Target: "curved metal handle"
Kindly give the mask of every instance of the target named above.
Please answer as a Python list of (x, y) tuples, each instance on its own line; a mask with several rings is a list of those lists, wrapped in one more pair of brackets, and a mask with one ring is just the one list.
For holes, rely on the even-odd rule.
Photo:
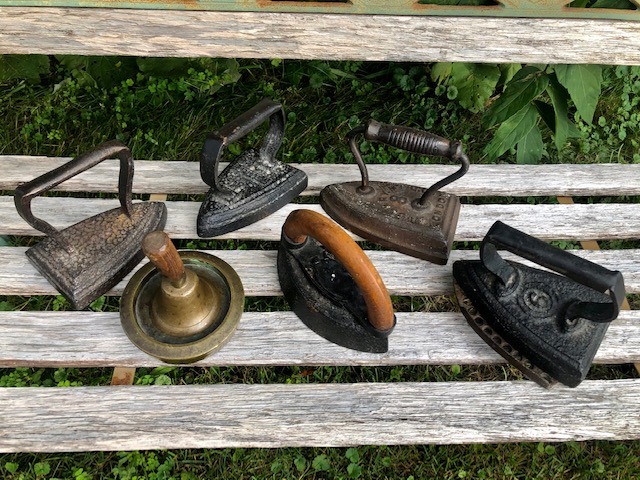
[(379, 142), (417, 154), (438, 156), (448, 158), (461, 164), (461, 168), (452, 174), (437, 182), (427, 189), (418, 202), (421, 206), (426, 204), (428, 197), (446, 185), (460, 178), (469, 170), (469, 160), (462, 148), (461, 143), (457, 141), (451, 142), (444, 138), (428, 132), (408, 127), (384, 124), (370, 119), (365, 125), (357, 127), (346, 135), (352, 152), (360, 169), (362, 177), (362, 184), (360, 188), (363, 192), (368, 190), (368, 173), (355, 139), (356, 135), (363, 134), (366, 139), (373, 142)]
[(132, 210), (132, 182), (134, 171), (133, 157), (128, 147), (116, 140), (103, 143), (90, 152), (82, 154), (63, 165), (17, 187), (15, 191), (14, 202), (20, 216), (33, 227), (49, 236), (57, 236), (58, 230), (49, 223), (34, 216), (31, 210), (31, 202), (36, 197), (67, 180), (107, 159), (116, 157), (120, 158), (120, 169), (118, 186), (121, 209), (127, 216), (131, 216)]
[(320, 242), (344, 267), (350, 274), (363, 295), (367, 308), (367, 317), (372, 327), (380, 331), (390, 331), (394, 325), (393, 307), (387, 289), (377, 271), (370, 260), (362, 250), (341, 227), (323, 215), (310, 210), (300, 209), (292, 212), (287, 218), (283, 226), (283, 233), (288, 242), (295, 244), (302, 244), (310, 236)]
[(284, 137), (285, 121), (284, 113), (280, 104), (268, 99), (264, 99), (256, 105), (208, 136), (204, 144), (200, 160), (200, 171), (202, 180), (211, 187), (221, 189), (218, 183), (218, 173), (219, 163), (225, 147), (242, 138), (269, 119), (271, 124), (260, 148), (260, 156), (274, 157), (281, 145)]
[(515, 269), (498, 254), (497, 248), (502, 248), (565, 276), (581, 284), (600, 292), (608, 294), (612, 299), (612, 303), (588, 302), (576, 302), (570, 305), (566, 314), (566, 319), (585, 318), (595, 322), (603, 323), (610, 322), (618, 316), (620, 307), (625, 298), (625, 290), (623, 276), (619, 271), (613, 271), (553, 246), (543, 241), (528, 235), (497, 220), (492, 226), (483, 240), (481, 247), (481, 257), (483, 264), (505, 284), (510, 280), (515, 273)]

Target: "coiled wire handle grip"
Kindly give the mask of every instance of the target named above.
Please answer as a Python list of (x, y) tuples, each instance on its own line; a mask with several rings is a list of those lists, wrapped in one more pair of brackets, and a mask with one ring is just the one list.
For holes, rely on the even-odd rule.
[(349, 132), (346, 137), (359, 168), (362, 176), (362, 184), (358, 191), (365, 193), (370, 189), (367, 169), (356, 141), (356, 136), (361, 133), (369, 141), (383, 143), (415, 154), (441, 156), (461, 163), (461, 168), (457, 171), (432, 185), (426, 190), (417, 203), (422, 206), (426, 204), (430, 196), (441, 188), (463, 176), (469, 169), (469, 159), (463, 151), (461, 143), (457, 141), (451, 142), (444, 138), (428, 132), (407, 127), (384, 124), (370, 119), (365, 125), (358, 126)]
[(17, 187), (15, 191), (14, 202), (19, 215), (31, 226), (49, 236), (55, 237), (58, 233), (57, 229), (47, 222), (34, 216), (31, 209), (31, 203), (34, 198), (63, 182), (73, 177), (107, 159), (117, 157), (120, 161), (120, 169), (118, 185), (118, 194), (122, 212), (130, 217), (132, 212), (132, 182), (134, 171), (133, 157), (128, 147), (117, 140), (111, 140), (103, 143), (94, 149), (75, 158), (63, 165)]
[(287, 218), (283, 226), (283, 235), (288, 242), (295, 245), (299, 245), (305, 242), (308, 236), (317, 240), (335, 257), (350, 274), (363, 296), (367, 309), (367, 317), (372, 327), (381, 332), (390, 331), (394, 325), (394, 317), (393, 308), (389, 294), (384, 283), (370, 260), (362, 250), (341, 227), (323, 215), (311, 210), (301, 209), (292, 212)]
[(258, 127), (268, 119), (270, 120), (269, 130), (266, 135), (260, 148), (260, 156), (274, 157), (281, 145), (284, 137), (285, 121), (284, 113), (280, 104), (268, 99), (264, 99), (256, 105), (208, 136), (205, 141), (200, 160), (200, 171), (202, 180), (211, 187), (220, 190), (224, 190), (219, 184), (218, 180), (219, 172), (219, 164), (224, 148), (235, 141), (239, 140)]
[(570, 305), (565, 315), (567, 320), (573, 320), (577, 318), (583, 318), (600, 323), (610, 322), (618, 316), (620, 307), (625, 298), (625, 290), (623, 276), (619, 271), (613, 271), (553, 246), (543, 241), (528, 235), (497, 220), (490, 229), (483, 240), (480, 253), (483, 264), (506, 285), (516, 274), (514, 267), (504, 260), (497, 252), (497, 248), (502, 248), (567, 277), (580, 284), (609, 295), (612, 299), (612, 303), (588, 302), (575, 302)]

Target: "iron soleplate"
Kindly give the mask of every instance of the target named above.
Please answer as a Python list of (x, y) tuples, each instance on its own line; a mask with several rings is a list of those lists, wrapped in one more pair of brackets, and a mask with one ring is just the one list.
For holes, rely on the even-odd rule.
[(388, 341), (387, 337), (390, 332), (380, 333), (369, 324), (364, 299), (350, 275), (338, 261), (315, 239), (310, 237), (300, 246), (292, 247), (286, 240), (282, 240), (279, 248), (277, 261), (280, 284), (288, 304), (305, 325), (320, 336), (335, 344), (354, 350), (372, 353), (384, 353), (388, 351)]
[(166, 208), (164, 202), (142, 202), (133, 204), (131, 218), (124, 214), (120, 208), (110, 210), (82, 221), (63, 230), (55, 237), (46, 237), (26, 252), (28, 259), (43, 276), (78, 310), (86, 308), (91, 302), (108, 291), (130, 272), (143, 258), (141, 243), (144, 236), (152, 231), (164, 228), (166, 220)]
[(518, 279), (511, 285), (504, 287), (498, 284), (497, 278), (479, 261), (458, 261), (453, 264), (456, 294), (462, 312), (472, 328), (499, 354), (528, 377), (545, 388), (549, 388), (557, 381), (572, 387), (577, 386), (585, 377), (609, 324), (597, 323), (582, 319), (566, 324), (564, 314), (569, 304), (577, 300), (602, 302), (611, 301), (608, 296), (574, 282), (560, 275), (528, 267), (515, 262), (509, 262), (518, 271)]
[(270, 215), (298, 196), (307, 186), (307, 175), (302, 171), (289, 165), (268, 157), (261, 157), (256, 149), (249, 149), (237, 157), (224, 169), (219, 178), (220, 190), (210, 189), (200, 207), (197, 222), (197, 232), (199, 237), (215, 237), (242, 228)]
[(456, 196), (439, 191), (424, 207), (414, 206), (426, 189), (403, 184), (369, 181), (370, 193), (359, 193), (360, 182), (349, 182), (329, 185), (322, 190), (320, 196), (321, 204), (326, 213), (347, 229), (364, 238), (388, 248), (441, 265), (447, 263), (457, 224), (460, 208), (460, 202)]

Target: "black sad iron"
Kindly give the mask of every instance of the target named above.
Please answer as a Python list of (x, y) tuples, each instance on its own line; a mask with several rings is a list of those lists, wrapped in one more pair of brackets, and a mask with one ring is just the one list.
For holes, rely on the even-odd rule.
[[(558, 381), (570, 387), (576, 387), (585, 377), (610, 322), (616, 318), (625, 296), (623, 277), (619, 271), (612, 271), (534, 238), (497, 221), (491, 228), (482, 242), (479, 261), (458, 261), (453, 264), (456, 294), (462, 312), (473, 329), (498, 353), (532, 380), (544, 387), (548, 388)], [(562, 275), (525, 266), (519, 263), (504, 260), (498, 253), (497, 248), (505, 249)]]
[[(288, 203), (302, 192), (307, 187), (307, 175), (300, 170), (276, 160), (275, 156), (283, 140), (285, 125), (285, 118), (281, 105), (270, 100), (265, 99), (208, 137), (205, 142), (200, 162), (200, 171), (203, 181), (211, 187), (201, 205), (197, 220), (197, 234), (201, 237), (212, 237), (233, 231), (253, 223), (273, 213)], [(217, 169), (225, 147), (242, 138), (262, 124), (269, 118), (269, 129), (259, 149), (250, 149), (241, 153), (219, 174)]]
[[(166, 208), (163, 202), (148, 202), (132, 203), (132, 183), (134, 168), (131, 151), (119, 141), (109, 141), (57, 168), (16, 188), (14, 200), (18, 213), (28, 224), (48, 236), (26, 251), (29, 260), (42, 275), (64, 296), (69, 300), (75, 309), (83, 309), (114, 286), (141, 261), (143, 254), (140, 246), (144, 236), (151, 231), (163, 228), (166, 220)], [(34, 198), (106, 159), (116, 157), (120, 159), (119, 192), (120, 208), (113, 209), (82, 221), (60, 231), (47, 222), (35, 217), (31, 210), (31, 203)]]
[(337, 224), (321, 214), (310, 210), (295, 210), (288, 217), (283, 226), (277, 262), (280, 285), (288, 304), (306, 326), (327, 340), (344, 347), (364, 352), (383, 353), (388, 351), (388, 336), (395, 325), (395, 318), (390, 297), (383, 282), (374, 266), (358, 245)]
[[(351, 150), (360, 169), (362, 181), (328, 185), (319, 193), (322, 208), (335, 220), (346, 228), (366, 239), (402, 253), (443, 265), (447, 262), (457, 224), (460, 208), (459, 199), (454, 195), (438, 191), (444, 186), (463, 176), (469, 168), (469, 161), (459, 142), (452, 142), (427, 132), (401, 126), (386, 125), (370, 119), (367, 124), (355, 128), (347, 136)], [(369, 181), (367, 169), (356, 142), (357, 134), (363, 134), (366, 140), (379, 142), (417, 154), (442, 156), (461, 163), (460, 169), (426, 189), (410, 185), (386, 182)]]

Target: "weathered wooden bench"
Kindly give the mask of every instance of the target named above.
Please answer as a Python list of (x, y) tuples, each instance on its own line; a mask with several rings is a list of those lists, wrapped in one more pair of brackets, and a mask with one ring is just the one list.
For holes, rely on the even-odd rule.
[[(472, 443), (640, 438), (640, 378), (617, 380), (585, 380), (576, 390), (559, 386), (547, 391), (530, 381), (418, 382), (290, 385), (286, 384), (251, 385), (239, 384), (0, 389), (0, 451), (57, 451), (224, 447), (337, 446), (364, 444)], [(552, 19), (434, 16), (349, 15), (333, 14), (146, 10), (1, 6), (0, 11), (0, 53), (61, 53), (114, 55), (265, 57), (381, 60), (640, 64), (640, 22), (631, 15), (618, 20)], [(640, 240), (640, 207), (624, 203), (573, 204), (570, 197), (640, 196), (640, 165), (607, 164), (571, 165), (472, 165), (468, 175), (445, 189), (469, 199), (462, 207), (455, 241), (480, 241), (494, 220), (501, 220), (542, 239), (582, 241), (584, 249), (576, 253), (624, 274), (628, 294), (640, 294), (640, 249), (594, 250), (594, 240)], [(434, 312), (399, 313), (387, 355), (365, 354), (335, 346), (312, 333), (290, 312), (245, 313), (229, 345), (197, 364), (202, 366), (353, 365), (480, 365), (505, 363), (470, 328), (460, 313)], [(116, 367), (113, 383), (128, 383), (134, 368), (162, 364), (133, 347), (121, 329), (118, 312), (0, 312), (0, 367)], [(438, 266), (391, 251), (368, 251), (393, 296), (452, 295), (451, 262), (477, 256), (477, 251), (455, 249), (447, 266)], [(62, 163), (67, 159), (0, 155), (0, 189), (8, 193), (0, 198), (0, 235), (40, 236), (17, 216), (10, 193), (16, 186)], [(156, 195), (205, 193), (196, 162), (136, 160), (135, 193)], [(230, 263), (241, 275), (247, 296), (280, 296), (274, 250), (212, 251)], [(23, 247), (0, 247), (0, 295), (53, 295), (57, 292), (28, 264)], [(623, 311), (609, 329), (594, 362), (601, 364), (640, 363), (640, 311)], [(64, 226), (117, 205), (117, 200), (62, 197), (39, 198), (33, 207), (56, 226)], [(370, 177), (427, 186), (457, 167), (430, 165), (370, 166)], [(116, 192), (117, 162), (108, 161), (58, 187), (73, 192)], [(194, 239), (198, 202), (168, 201), (167, 233), (174, 239)], [(310, 175), (306, 195), (316, 196), (325, 184), (358, 178), (356, 165), (299, 165)], [(296, 205), (290, 205), (267, 219), (220, 238), (277, 241), (284, 218)], [(559, 197), (559, 204), (486, 203), (484, 197)], [(127, 278), (109, 293), (120, 296)], [(276, 8), (276, 2), (255, 2)], [(305, 5), (291, 2), (295, 11)]]

